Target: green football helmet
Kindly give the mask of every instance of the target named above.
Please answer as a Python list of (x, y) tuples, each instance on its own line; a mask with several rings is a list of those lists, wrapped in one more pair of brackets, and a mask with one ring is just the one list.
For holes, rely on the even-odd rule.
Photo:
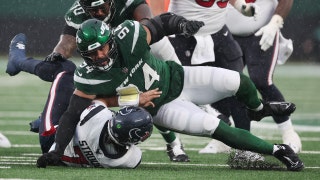
[[(80, 54), (88, 65), (93, 67), (93, 68), (106, 71), (110, 69), (114, 63), (118, 55), (117, 51), (117, 47), (110, 28), (105, 22), (95, 19), (89, 19), (82, 23), (76, 34), (76, 41), (78, 50)], [(108, 43), (110, 48), (107, 55), (103, 58), (93, 58), (95, 55), (97, 50), (105, 46)]]
[[(79, 2), (83, 9), (88, 13), (94, 18), (101, 20), (107, 23), (108, 23), (113, 19), (116, 9), (114, 0), (79, 0)], [(102, 10), (106, 16), (104, 17), (99, 16), (95, 16), (93, 12), (94, 12), (99, 9)], [(105, 5), (106, 3), (109, 5), (109, 9), (107, 9)]]

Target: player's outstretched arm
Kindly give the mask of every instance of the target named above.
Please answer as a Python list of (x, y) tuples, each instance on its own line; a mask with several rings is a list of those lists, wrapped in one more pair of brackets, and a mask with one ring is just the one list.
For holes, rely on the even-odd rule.
[(165, 36), (176, 34), (182, 34), (188, 37), (192, 36), (198, 32), (201, 27), (205, 25), (204, 22), (200, 21), (194, 21), (192, 20), (190, 21), (181, 16), (177, 15), (173, 13), (163, 13), (149, 20), (144, 20), (141, 22), (146, 30), (147, 34), (147, 40), (149, 44), (152, 44), (160, 40)]

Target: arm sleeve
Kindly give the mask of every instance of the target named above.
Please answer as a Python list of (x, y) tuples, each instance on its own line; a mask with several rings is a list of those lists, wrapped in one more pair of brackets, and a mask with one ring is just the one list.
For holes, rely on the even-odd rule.
[(62, 34), (66, 34), (71, 35), (75, 37), (76, 37), (77, 28), (76, 30), (75, 28), (70, 26), (66, 24), (65, 24), (62, 31)]
[(64, 113), (59, 120), (59, 124), (56, 135), (55, 139), (56, 145), (54, 152), (61, 156), (63, 155), (65, 149), (71, 140), (73, 136), (78, 122), (79, 122), (81, 113), (90, 105), (92, 101), (91, 99), (83, 98), (79, 96), (73, 94), (71, 97), (68, 108)]

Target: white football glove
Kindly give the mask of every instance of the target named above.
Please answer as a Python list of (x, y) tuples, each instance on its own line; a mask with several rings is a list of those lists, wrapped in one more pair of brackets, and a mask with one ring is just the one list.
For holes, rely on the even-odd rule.
[(276, 33), (283, 27), (283, 19), (280, 15), (274, 14), (269, 23), (258, 30), (255, 34), (255, 36), (260, 36), (262, 35), (261, 39), (259, 43), (261, 47), (262, 50), (265, 51), (270, 48), (273, 44)]
[(245, 0), (236, 0), (234, 4), (234, 8), (238, 10), (241, 13), (246, 16), (250, 17), (254, 16), (254, 18), (256, 18), (258, 10), (258, 8), (256, 4), (252, 3), (246, 3)]

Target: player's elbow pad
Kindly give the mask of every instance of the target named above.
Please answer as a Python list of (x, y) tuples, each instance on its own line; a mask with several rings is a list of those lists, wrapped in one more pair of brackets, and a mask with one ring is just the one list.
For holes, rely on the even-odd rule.
[(171, 13), (167, 12), (169, 13), (164, 13), (157, 16), (151, 19), (143, 21), (142, 24), (146, 26), (150, 30), (151, 36), (151, 40), (150, 45), (160, 40), (165, 36), (183, 33), (183, 22), (187, 21), (184, 17)]

